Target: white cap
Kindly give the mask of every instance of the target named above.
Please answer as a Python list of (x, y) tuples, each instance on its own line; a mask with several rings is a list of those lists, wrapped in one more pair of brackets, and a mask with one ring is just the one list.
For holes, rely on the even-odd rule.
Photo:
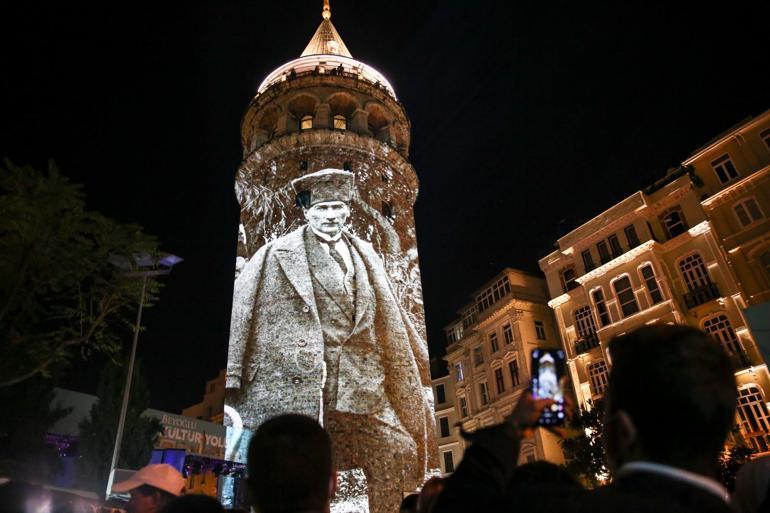
[(152, 464), (144, 467), (137, 471), (133, 476), (126, 480), (113, 485), (112, 491), (120, 493), (129, 491), (146, 484), (164, 491), (176, 496), (181, 495), (185, 482), (185, 480), (181, 473), (169, 464)]

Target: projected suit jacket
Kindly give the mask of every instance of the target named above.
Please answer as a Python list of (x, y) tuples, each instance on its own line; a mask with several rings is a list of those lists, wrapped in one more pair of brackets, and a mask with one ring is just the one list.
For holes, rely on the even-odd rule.
[(382, 261), (369, 243), (349, 234), (344, 234), (352, 249), (351, 254), (368, 277), (368, 284), (357, 288), (351, 335), (340, 341), (337, 383), (326, 383), (325, 342), (315, 288), (322, 287), (325, 281), (308, 252), (306, 241), (310, 235), (309, 227), (304, 226), (263, 246), (245, 266), (235, 282), (227, 374), (227, 404), (239, 412), (245, 425), (253, 429), (269, 418), (281, 413), (294, 412), (322, 419), (324, 386), (336, 388), (334, 410), (365, 415), (378, 411), (383, 405), (382, 397), (387, 397), (403, 426), (414, 440), (417, 450), (413, 460), (419, 463), (414, 470), (423, 471), (435, 456), (427, 454), (427, 437), (433, 437), (432, 409), (423, 387), (430, 387), (427, 351), (425, 344), (404, 313), (394, 295)]

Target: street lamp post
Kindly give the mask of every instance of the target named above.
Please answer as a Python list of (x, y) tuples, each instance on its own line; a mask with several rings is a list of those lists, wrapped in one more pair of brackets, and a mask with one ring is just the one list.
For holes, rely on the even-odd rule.
[[(182, 261), (180, 257), (173, 255), (166, 255), (159, 259), (144, 254), (132, 256), (139, 270), (127, 272), (126, 276), (142, 277), (142, 287), (135, 325), (131, 352), (123, 395), (121, 408), (107, 486), (105, 494), (105, 500), (109, 498), (112, 487), (120, 453), (123, 433), (130, 395), (136, 352), (147, 283), (147, 278), (170, 274), (172, 266)], [(116, 266), (126, 269), (134, 268), (127, 257), (112, 255), (109, 260)]]

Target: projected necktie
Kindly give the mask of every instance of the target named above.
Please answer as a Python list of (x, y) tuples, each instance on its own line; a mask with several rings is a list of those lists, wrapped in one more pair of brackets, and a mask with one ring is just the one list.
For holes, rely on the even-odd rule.
[(342, 256), (335, 248), (336, 242), (319, 239), (319, 241), (327, 246), (329, 250), (329, 254), (335, 261), (339, 266), (344, 274), (347, 274), (348, 269)]

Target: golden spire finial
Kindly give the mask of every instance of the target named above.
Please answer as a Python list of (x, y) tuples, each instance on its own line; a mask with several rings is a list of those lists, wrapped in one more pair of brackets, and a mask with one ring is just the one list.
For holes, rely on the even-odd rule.
[(322, 17), (325, 21), (326, 20), (330, 19), (331, 15), (329, 0), (324, 0), (324, 3), (322, 13)]

